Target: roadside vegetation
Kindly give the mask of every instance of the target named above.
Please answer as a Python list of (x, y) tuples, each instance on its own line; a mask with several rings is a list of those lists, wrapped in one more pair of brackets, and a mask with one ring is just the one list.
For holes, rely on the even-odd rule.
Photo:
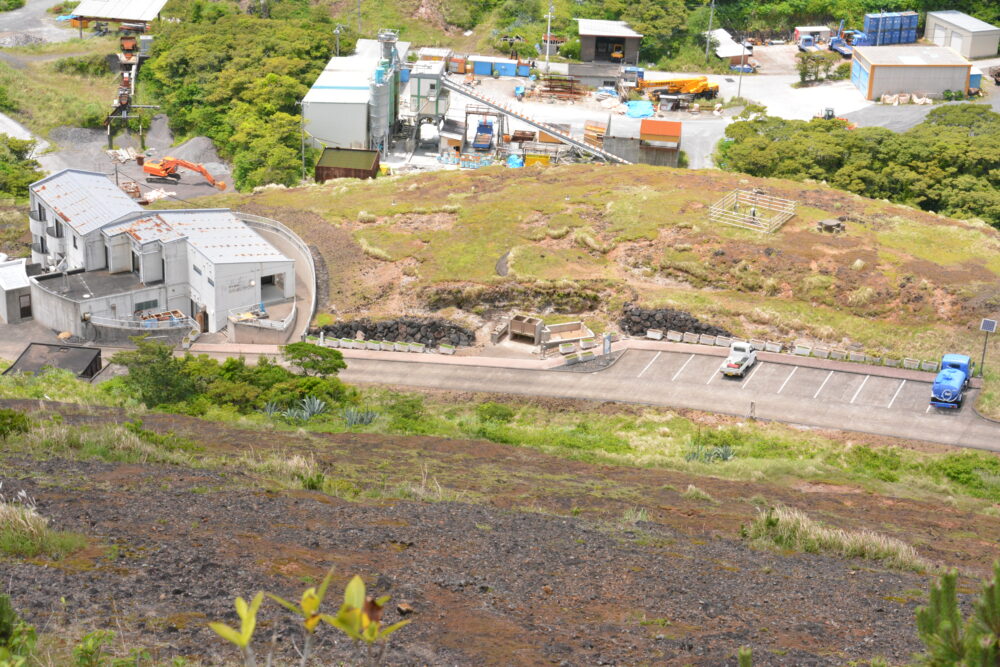
[[(456, 401), (419, 394), (348, 387), (335, 378), (339, 353), (324, 368), (326, 375), (296, 375), (269, 360), (255, 366), (233, 359), (220, 363), (205, 357), (157, 357), (161, 344), (144, 342), (140, 350), (118, 359), (134, 371), (129, 375), (95, 387), (72, 378), (67, 372), (52, 371), (37, 377), (0, 377), (0, 394), (7, 398), (30, 398), (124, 407), (133, 415), (134, 423), (97, 429), (71, 429), (58, 422), (23, 434), (11, 433), (9, 450), (116, 461), (158, 462), (214, 467), (229, 464), (180, 437), (156, 435), (141, 426), (142, 415), (148, 410), (191, 415), (253, 429), (324, 433), (355, 432), (488, 440), (586, 462), (665, 469), (735, 480), (765, 480), (790, 485), (805, 481), (857, 486), (886, 495), (935, 499), (980, 512), (993, 513), (1000, 498), (1000, 458), (992, 454), (969, 451), (930, 453), (894, 445), (857, 444), (780, 425), (728, 420), (709, 426), (697, 417), (659, 409), (587, 412), (546, 408), (514, 401)], [(365, 478), (337, 481), (312, 459), (298, 457), (291, 463), (249, 453), (238, 456), (239, 465), (262, 472), (271, 471), (284, 482), (354, 496), (366, 491)], [(427, 495), (435, 483), (425, 477), (420, 490), (399, 490), (399, 494)], [(691, 498), (713, 502), (711, 497), (695, 486), (688, 490)], [(305, 401), (322, 401), (322, 408), (304, 413)]]
[(1000, 120), (1000, 116), (987, 105), (945, 105), (931, 110), (925, 121), (903, 134), (876, 127), (850, 130), (843, 121), (814, 120), (809, 122), (764, 116), (730, 125), (726, 130), (727, 140), (720, 145), (718, 164), (724, 169), (762, 176), (827, 182), (835, 187), (876, 199), (884, 199), (963, 219), (979, 218), (1000, 229)]

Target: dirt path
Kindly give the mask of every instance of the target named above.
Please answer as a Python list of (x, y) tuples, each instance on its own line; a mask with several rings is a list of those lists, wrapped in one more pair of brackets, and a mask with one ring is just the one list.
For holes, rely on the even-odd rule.
[[(759, 665), (841, 664), (882, 655), (897, 663), (918, 649), (912, 614), (929, 582), (924, 576), (886, 571), (873, 563), (751, 550), (737, 538), (739, 525), (752, 517), (759, 498), (794, 505), (831, 524), (880, 530), (916, 544), (924, 556), (977, 571), (987, 566), (1000, 536), (1000, 520), (909, 500), (876, 496), (843, 487), (816, 484), (796, 490), (770, 484), (735, 483), (662, 471), (591, 465), (491, 443), (359, 434), (316, 435), (250, 432), (173, 415), (145, 415), (146, 428), (172, 428), (198, 440), (210, 452), (272, 451), (313, 456), (354, 502), (309, 491), (267, 490), (245, 475), (171, 467), (7, 458), (0, 465), (5, 490), (27, 489), (58, 528), (82, 531), (101, 543), (119, 545), (115, 559), (96, 551), (65, 564), (6, 562), (13, 599), (37, 623), (61, 626), (59, 595), (66, 595), (72, 616), (85, 628), (123, 626), (133, 646), (140, 640), (164, 657), (182, 654), (216, 665), (236, 658), (204, 625), (207, 618), (234, 621), (230, 598), (262, 588), (291, 597), (333, 564), (340, 584), (357, 572), (377, 591), (414, 606), (414, 622), (394, 641), (389, 664), (727, 664), (738, 645), (752, 645)], [(68, 422), (106, 423), (116, 411), (66, 412)], [(681, 491), (691, 482), (712, 495), (714, 503), (683, 498)], [(349, 648), (342, 643), (322, 649), (329, 661), (350, 658)], [(291, 655), (292, 627), (278, 623), (283, 653)], [(645, 510), (647, 520), (622, 524), (624, 510)], [(439, 488), (458, 501), (422, 502), (398, 496), (436, 498)], [(261, 623), (266, 637), (277, 614), (272, 606)]]

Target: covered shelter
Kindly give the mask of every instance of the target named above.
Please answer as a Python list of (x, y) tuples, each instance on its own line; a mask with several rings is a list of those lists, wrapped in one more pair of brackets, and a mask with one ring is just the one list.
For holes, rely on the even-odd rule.
[(337, 178), (375, 178), (378, 173), (380, 165), (379, 152), (374, 150), (345, 149), (341, 148), (325, 148), (315, 168), (315, 180), (320, 183)]
[(747, 63), (752, 54), (751, 50), (742, 45), (737, 43), (727, 31), (723, 29), (717, 29), (710, 32), (710, 37), (717, 45), (715, 49), (716, 56), (726, 61), (731, 65), (739, 65)]
[(948, 46), (966, 58), (987, 58), (996, 56), (1000, 45), (1000, 28), (956, 10), (928, 12), (924, 37), (939, 46)]
[(73, 15), (79, 19), (108, 21), (131, 24), (141, 24), (143, 29), (147, 23), (157, 19), (167, 0), (82, 0), (72, 11)]
[(604, 150), (630, 162), (658, 166), (677, 167), (679, 163), (682, 128), (682, 122), (651, 119), (635, 119), (622, 116), (611, 116), (602, 142)]
[(638, 61), (640, 45), (643, 35), (635, 31), (625, 21), (599, 20), (576, 18), (581, 45), (580, 59), (584, 62), (611, 62), (636, 65)]
[(49, 368), (68, 370), (80, 378), (90, 380), (102, 369), (101, 348), (59, 343), (55, 344), (31, 342), (8, 369), (4, 371), (3, 375), (24, 374), (38, 374)]

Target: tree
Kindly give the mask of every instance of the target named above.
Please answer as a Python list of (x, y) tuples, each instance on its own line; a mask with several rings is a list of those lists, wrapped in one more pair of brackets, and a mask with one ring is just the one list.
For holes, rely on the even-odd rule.
[(25, 197), (29, 184), (43, 177), (43, 172), (39, 170), (40, 165), (32, 156), (36, 145), (34, 141), (17, 139), (0, 133), (0, 195), (21, 198)]
[(136, 349), (117, 353), (111, 358), (111, 362), (126, 367), (130, 373), (121, 380), (135, 397), (147, 406), (151, 407), (182, 402), (194, 396), (198, 392), (194, 380), (184, 372), (184, 364), (182, 360), (174, 357), (170, 346), (159, 342), (146, 340), (144, 336), (131, 339), (136, 345)]
[(993, 578), (985, 582), (979, 596), (973, 603), (973, 614), (963, 622), (958, 607), (956, 591), (956, 571), (946, 572), (931, 588), (929, 605), (918, 608), (916, 614), (918, 633), (927, 650), (921, 657), (921, 663), (933, 667), (975, 667), (1000, 664), (1000, 561), (996, 561), (993, 568)]
[(285, 360), (291, 365), (301, 369), (304, 375), (320, 377), (335, 376), (339, 370), (346, 368), (343, 356), (339, 351), (310, 343), (298, 342), (283, 346), (282, 351)]

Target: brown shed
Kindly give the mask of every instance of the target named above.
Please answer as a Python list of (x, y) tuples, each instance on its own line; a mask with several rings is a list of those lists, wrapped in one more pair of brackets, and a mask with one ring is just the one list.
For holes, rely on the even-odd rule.
[(315, 180), (319, 183), (336, 178), (375, 178), (379, 172), (379, 151), (338, 148), (325, 148), (315, 168)]
[(637, 65), (641, 42), (643, 35), (630, 28), (626, 22), (618, 21), (577, 18), (581, 49), (580, 60), (584, 62), (613, 62), (617, 64)]

